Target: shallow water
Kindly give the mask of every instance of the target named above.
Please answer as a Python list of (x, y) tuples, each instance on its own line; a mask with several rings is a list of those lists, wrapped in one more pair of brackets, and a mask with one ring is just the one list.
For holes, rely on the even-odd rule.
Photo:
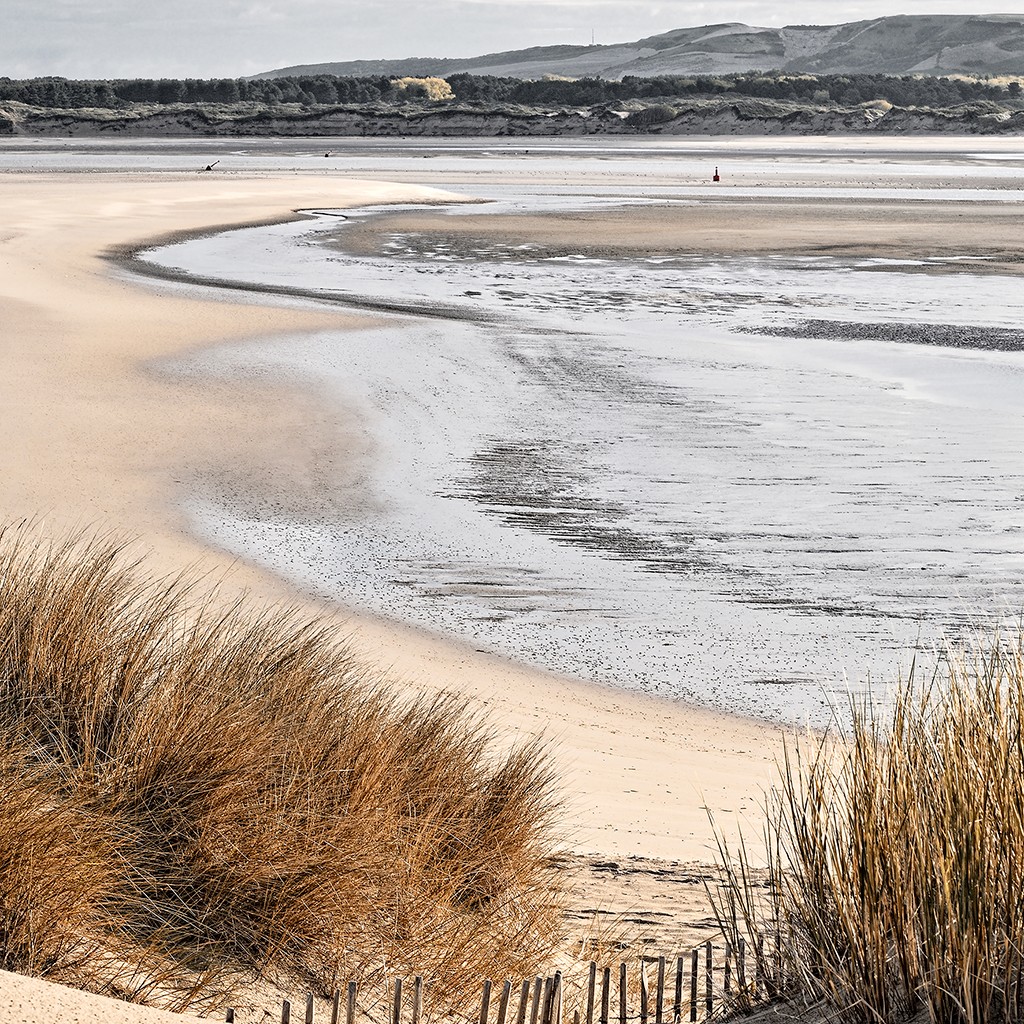
[[(258, 561), (325, 596), (466, 638), (479, 647), (572, 674), (770, 718), (823, 721), (828, 703), (871, 678), (888, 681), (915, 656), (926, 665), (936, 642), (994, 617), (1012, 619), (1023, 607), (1024, 353), (844, 338), (842, 324), (905, 325), (908, 338), (959, 325), (998, 340), (1020, 329), (1024, 304), (1020, 279), (980, 273), (909, 273), (884, 261), (761, 257), (596, 259), (495, 242), (467, 247), (441, 235), (392, 234), (379, 258), (344, 253), (345, 220), (326, 212), (300, 223), (230, 232), (151, 251), (145, 259), (196, 276), (312, 290), (429, 315), (382, 319), (375, 329), (238, 344), (160, 368), (174, 374), (283, 374), (362, 414), (377, 451), (371, 468), (343, 502), (328, 498), (297, 520), (268, 505), (268, 497), (197, 479), (183, 499), (198, 533), (227, 550)], [(495, 212), (573, 207), (613, 200), (512, 187), (481, 191)], [(826, 338), (771, 336), (810, 320)]]

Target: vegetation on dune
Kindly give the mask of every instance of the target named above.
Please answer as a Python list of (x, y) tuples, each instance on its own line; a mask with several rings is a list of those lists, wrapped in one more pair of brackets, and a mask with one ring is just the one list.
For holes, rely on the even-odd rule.
[(950, 76), (860, 74), (822, 75), (749, 72), (744, 74), (574, 79), (550, 74), (535, 80), (465, 74), (395, 78), (318, 75), (261, 79), (78, 81), (52, 77), (22, 81), (0, 78), (0, 134), (109, 133), (232, 136), (314, 136), (676, 134), (745, 131), (761, 133), (904, 132), (1012, 133), (1020, 130), (1024, 107), (1020, 81), (1006, 76), (986, 79)]
[(856, 709), (850, 732), (813, 746), (797, 746), (782, 768), (780, 784), (767, 800), (767, 873), (753, 869), (746, 848), (722, 850), (728, 881), (714, 897), (720, 921), (733, 942), (761, 949), (760, 968), (771, 989), (793, 1002), (818, 1004), (831, 1017), (883, 1024), (919, 1016), (946, 1024), (981, 1024), (1024, 1020), (1024, 637), (1011, 643), (989, 642), (970, 654), (949, 652), (942, 673), (926, 684), (911, 679), (899, 688), (891, 712), (877, 717)]
[[(0, 535), (0, 967), (181, 1008), (219, 1001), (255, 978), (328, 992), (342, 979), (423, 974), (433, 1010), (470, 1004), (482, 977), (528, 979), (562, 953), (563, 928), (551, 857), (556, 807), (549, 763), (535, 742), (497, 755), (485, 725), (455, 699), (400, 697), (361, 667), (331, 626), (286, 612), (231, 604), (190, 578), (156, 582), (117, 543), (91, 537), (50, 544), (21, 527)], [(759, 991), (840, 1019), (888, 1024), (922, 1015), (942, 1024), (999, 1024), (1024, 1020), (1024, 642), (1024, 636), (948, 655), (937, 678), (904, 682), (884, 712), (856, 707), (847, 732), (793, 746), (766, 801), (766, 870), (755, 867), (746, 847), (722, 848), (722, 883), (711, 896), (725, 937), (755, 952)], [(577, 964), (570, 965), (572, 999), (580, 999)], [(753, 1005), (742, 990), (734, 1003)]]
[(445, 101), (454, 99), (454, 94), (448, 82), (444, 78), (432, 77), (419, 78), (413, 77), (403, 77), (392, 81), (391, 85), (400, 93), (403, 99), (419, 98), (434, 101)]
[(436, 1006), (459, 1001), (480, 977), (531, 976), (561, 935), (549, 861), (555, 805), (549, 761), (535, 742), (496, 756), (486, 726), (455, 698), (401, 698), (364, 671), (331, 626), (286, 612), (229, 605), (188, 579), (153, 582), (117, 543), (95, 538), (48, 544), (21, 528), (0, 535), (0, 967), (180, 1006), (216, 997), (251, 977), (285, 978), (327, 991), (339, 979), (416, 971), (427, 976)]
[(638, 109), (630, 112), (625, 122), (631, 126), (643, 126), (666, 123), (672, 121), (677, 115), (677, 109), (669, 105), (660, 104), (658, 105), (642, 106)]
[(898, 106), (941, 108), (985, 101), (1024, 108), (1020, 79), (1004, 76), (996, 78), (862, 73), (818, 75), (754, 71), (720, 75), (625, 76), (622, 80), (548, 75), (536, 80), (463, 73), (423, 77), (303, 75), (258, 79), (186, 79), (72, 80), (55, 77), (15, 80), (0, 77), (0, 101), (15, 101), (39, 108), (68, 110), (90, 108), (125, 110), (139, 104), (163, 106), (214, 104), (224, 106), (247, 104), (263, 108), (295, 103), (308, 107), (371, 103), (404, 104), (413, 99), (425, 104), (467, 102), (548, 107), (618, 106), (636, 100), (652, 103), (680, 100), (749, 97), (806, 104), (834, 104), (848, 107), (881, 99)]

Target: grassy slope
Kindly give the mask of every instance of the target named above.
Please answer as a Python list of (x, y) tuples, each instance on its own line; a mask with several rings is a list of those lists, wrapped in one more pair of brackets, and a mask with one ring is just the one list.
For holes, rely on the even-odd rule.
[(111, 542), (79, 540), (53, 546), (22, 531), (6, 532), (0, 544), (0, 967), (183, 1006), (227, 992), (241, 978), (285, 976), (327, 990), (336, 979), (415, 969), (431, 979), (434, 999), (457, 1002), (479, 978), (531, 975), (557, 939), (558, 920), (548, 863), (554, 802), (549, 768), (536, 744), (495, 757), (487, 730), (457, 699), (403, 699), (362, 670), (330, 628), (275, 609), (258, 613), (200, 592), (188, 580), (152, 581)]
[(782, 767), (780, 783), (767, 800), (768, 881), (750, 868), (745, 849), (724, 853), (732, 875), (718, 896), (719, 919), (735, 945), (743, 938), (758, 954), (758, 972), (793, 1003), (813, 1003), (822, 1018), (887, 1024), (910, 1019), (966, 1024), (1024, 1020), (1024, 635), (980, 639), (972, 650), (949, 650), (934, 680), (910, 679), (897, 688), (893, 702), (879, 708), (855, 707), (852, 728), (826, 741), (797, 744)]

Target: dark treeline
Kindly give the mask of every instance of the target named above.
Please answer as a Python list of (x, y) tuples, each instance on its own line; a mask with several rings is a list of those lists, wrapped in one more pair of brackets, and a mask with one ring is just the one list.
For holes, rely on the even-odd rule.
[(458, 75), (448, 76), (449, 84), (459, 99), (486, 99), (536, 105), (563, 104), (591, 105), (636, 99), (658, 101), (733, 95), (810, 103), (832, 103), (852, 105), (875, 100), (885, 100), (897, 106), (948, 106), (980, 100), (1005, 100), (1008, 95), (1020, 95), (1020, 86), (1014, 83), (1007, 87), (985, 80), (976, 80), (867, 74), (795, 76), (773, 73), (751, 72), (737, 75), (668, 76), (645, 78), (627, 76), (620, 81), (582, 79), (570, 82), (542, 80), (533, 81)]
[(207, 103), (232, 104), (246, 102), (268, 105), (283, 103), (299, 103), (305, 105), (372, 102), (398, 97), (398, 92), (388, 77), (352, 78), (317, 76), (261, 80), (235, 79), (143, 79), (82, 81), (48, 77), (26, 80), (0, 79), (0, 100), (14, 100), (41, 107), (69, 109), (87, 107), (116, 108), (138, 103), (161, 105)]
[[(992, 81), (868, 74), (794, 76), (777, 73), (750, 72), (736, 75), (698, 76), (626, 77), (619, 81), (594, 78), (534, 81), (459, 73), (446, 76), (457, 101), (545, 106), (591, 106), (635, 100), (663, 101), (734, 95), (807, 103), (834, 103), (847, 106), (882, 99), (898, 106), (946, 107), (967, 102), (1018, 98), (1022, 91), (1017, 81), (1005, 86)], [(186, 79), (79, 81), (56, 78), (21, 80), (0, 78), (0, 100), (14, 100), (47, 108), (124, 107), (134, 104), (254, 103), (264, 105), (298, 103), (306, 106), (419, 100), (427, 103), (425, 89), (397, 87), (389, 76), (352, 78), (320, 75), (262, 79)]]

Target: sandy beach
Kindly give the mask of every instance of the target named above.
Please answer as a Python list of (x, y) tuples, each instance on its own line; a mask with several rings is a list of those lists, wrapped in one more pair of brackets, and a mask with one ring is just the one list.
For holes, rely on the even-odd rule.
[[(101, 255), (112, 248), (178, 231), (287, 217), (293, 209), (432, 198), (432, 190), (348, 181), (188, 178), (113, 175), (6, 177), (2, 203), (4, 277), (0, 292), (4, 323), (3, 430), (4, 519), (31, 518), (53, 533), (86, 526), (138, 539), (156, 573), (195, 567), (262, 601), (301, 601), (285, 584), (207, 551), (183, 534), (169, 496), (176, 473), (201, 460), (242, 461), (253, 477), (285, 478), (293, 495), (328, 463), (345, 468), (369, 456), (356, 424), (318, 408), (316, 400), (276, 381), (260, 389), (176, 384), (147, 374), (146, 363), (159, 357), (238, 339), (355, 324), (361, 318), (331, 310), (253, 302), (241, 304), (159, 293), (115, 273)], [(348, 623), (354, 644), (373, 665), (409, 686), (465, 692), (482, 702), (503, 729), (545, 732), (556, 742), (565, 771), (572, 848), (587, 852), (707, 860), (710, 844), (705, 804), (722, 818), (755, 808), (758, 787), (767, 779), (777, 737), (771, 727), (520, 669), (456, 643), (343, 611), (329, 609)]]
[[(542, 733), (551, 739), (564, 780), (567, 849), (581, 881), (581, 899), (622, 914), (666, 900), (665, 885), (677, 885), (669, 931), (695, 936), (708, 926), (701, 873), (679, 866), (710, 863), (715, 846), (707, 812), (731, 834), (738, 819), (756, 836), (761, 788), (769, 782), (784, 737), (772, 725), (523, 668), (456, 641), (313, 600), (286, 582), (202, 544), (189, 534), (175, 502), (176, 482), (202, 468), (228, 467), (295, 506), (329, 478), (340, 502), (376, 452), (356, 413), (326, 405), (296, 382), (269, 377), (256, 381), (174, 379), (151, 369), (161, 359), (237, 342), (367, 326), (380, 318), (311, 302), (154, 285), (128, 275), (104, 254), (176, 233), (288, 219), (301, 209), (451, 200), (451, 195), (432, 188), (319, 174), (200, 175), (170, 172), (0, 174), (0, 342), (4, 371), (0, 378), (2, 521), (31, 520), (51, 535), (84, 528), (131, 538), (155, 574), (200, 571), (230, 598), (244, 591), (255, 603), (284, 602), (340, 620), (365, 663), (405, 688), (465, 693), (492, 717), (501, 744), (518, 735)], [(892, 217), (850, 202), (839, 218), (851, 246), (910, 256), (943, 240), (950, 252), (984, 241), (1003, 270), (1020, 270), (1012, 251), (1019, 215), (995, 208), (977, 219), (968, 207), (948, 203), (942, 217), (910, 209), (894, 234)], [(690, 251), (756, 251), (785, 226), (784, 244), (794, 252), (815, 248), (835, 209), (760, 207), (749, 202), (713, 208), (703, 222), (662, 224), (663, 238), (686, 228)], [(471, 215), (435, 223), (428, 212), (394, 221), (417, 230), (501, 231), (506, 239), (529, 238), (554, 246), (566, 244), (565, 224), (477, 222)], [(654, 246), (644, 214), (626, 226), (618, 216), (585, 225), (594, 246)], [(47, 1019), (87, 1019), (77, 1008)], [(657, 861), (679, 862), (659, 877)]]
[[(567, 848), (579, 854), (580, 902), (615, 917), (664, 898), (664, 885), (649, 859), (707, 863), (714, 848), (705, 806), (724, 824), (747, 814), (756, 824), (759, 789), (768, 779), (779, 737), (772, 727), (523, 669), (450, 640), (310, 601), (283, 582), (203, 547), (185, 533), (172, 501), (175, 477), (201, 464), (232, 463), (253, 479), (296, 500), (329, 466), (340, 482), (372, 454), (355, 420), (323, 409), (314, 398), (280, 380), (257, 386), (175, 383), (146, 370), (151, 361), (207, 345), (359, 324), (363, 318), (325, 307), (166, 294), (126, 277), (102, 255), (111, 249), (176, 232), (289, 217), (295, 209), (436, 198), (434, 190), (366, 182), (260, 178), (221, 180), (179, 175), (5, 176), (0, 201), (1, 320), (4, 372), (1, 376), (3, 521), (33, 520), (48, 536), (84, 528), (130, 538), (155, 575), (197, 571), (220, 584), (226, 599), (245, 591), (255, 603), (284, 602), (340, 619), (366, 662), (404, 687), (469, 694), (494, 721), (501, 742), (538, 731), (551, 738), (564, 779)], [(699, 936), (708, 925), (701, 874), (675, 869), (680, 899), (668, 910), (669, 930)], [(22, 1020), (23, 999), (54, 1000), (52, 987), (41, 994), (5, 986), (0, 1019)], [(54, 1020), (84, 1020), (97, 1011), (71, 1002)], [(586, 880), (596, 859), (603, 882), (598, 898)], [(609, 884), (620, 872), (630, 888)]]

